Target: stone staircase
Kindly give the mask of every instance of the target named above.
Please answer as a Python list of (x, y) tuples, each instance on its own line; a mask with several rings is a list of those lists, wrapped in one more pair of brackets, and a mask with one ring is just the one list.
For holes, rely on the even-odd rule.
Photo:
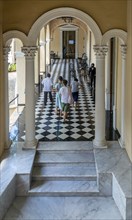
[(30, 196), (97, 196), (99, 193), (97, 186), (97, 176), (92, 142), (53, 142), (47, 143), (46, 144), (40, 143), (37, 149), (36, 155), (32, 172), (31, 187), (29, 193)]

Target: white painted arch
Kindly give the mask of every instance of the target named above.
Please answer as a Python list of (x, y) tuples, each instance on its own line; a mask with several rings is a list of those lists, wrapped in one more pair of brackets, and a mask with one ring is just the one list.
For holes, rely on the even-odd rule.
[(80, 20), (86, 24), (90, 28), (94, 35), (95, 39), (95, 44), (100, 45), (102, 37), (102, 35), (101, 31), (95, 21), (87, 14), (77, 9), (68, 7), (63, 7), (61, 8), (57, 8), (49, 11), (45, 13), (37, 19), (35, 23), (32, 26), (30, 30), (28, 35), (29, 39), (30, 45), (35, 45), (37, 40), (37, 38), (39, 34), (41, 29), (50, 21), (56, 18), (67, 16), (75, 17), (76, 18)]
[(12, 30), (12, 31), (5, 32), (3, 35), (3, 42), (4, 46), (9, 46), (10, 44), (9, 40), (13, 38), (17, 38), (23, 42), (21, 43), (25, 46), (28, 46), (28, 37), (22, 32), (16, 30)]
[(111, 38), (116, 37), (120, 38), (122, 44), (126, 45), (127, 43), (127, 32), (124, 31), (120, 29), (113, 29), (108, 31), (103, 35), (101, 44), (103, 45), (107, 45), (109, 41)]

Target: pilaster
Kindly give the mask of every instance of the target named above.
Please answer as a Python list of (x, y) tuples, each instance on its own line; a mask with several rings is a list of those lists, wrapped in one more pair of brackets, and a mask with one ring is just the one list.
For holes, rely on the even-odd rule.
[(10, 51), (10, 47), (4, 47), (3, 50), (4, 67), (4, 96), (5, 94), (4, 99), (5, 114), (4, 117), (5, 117), (4, 120), (5, 124), (4, 129), (5, 129), (4, 134), (5, 132), (4, 136), (5, 138), (4, 142), (4, 146), (5, 148), (9, 148), (11, 144), (11, 141), (9, 137), (9, 120), (10, 122), (9, 117), (9, 98), (8, 89), (9, 91), (8, 86), (8, 54)]
[(125, 146), (125, 99), (126, 83), (126, 62), (127, 46), (125, 45), (121, 45), (122, 62), (122, 80), (121, 95), (121, 136), (119, 140), (119, 142), (122, 148), (126, 147)]
[[(3, 152), (4, 148), (4, 128), (3, 130), (4, 126), (4, 118), (3, 118), (5, 110), (4, 107), (3, 103), (4, 97), (4, 88), (3, 84), (4, 80), (3, 62), (3, 48), (2, 33), (2, 26), (0, 23), (0, 74), (1, 72), (0, 77), (0, 157)], [(1, 2), (0, 4), (0, 9), (1, 7)], [(2, 17), (0, 14), (0, 18)]]
[(111, 79), (109, 78), (111, 78), (110, 73), (111, 75), (110, 70), (110, 52), (111, 54), (110, 47), (110, 40), (108, 43), (109, 48), (108, 52), (106, 56), (106, 60), (105, 73), (105, 109), (109, 111), (110, 109), (110, 95), (111, 97), (110, 90), (110, 83)]

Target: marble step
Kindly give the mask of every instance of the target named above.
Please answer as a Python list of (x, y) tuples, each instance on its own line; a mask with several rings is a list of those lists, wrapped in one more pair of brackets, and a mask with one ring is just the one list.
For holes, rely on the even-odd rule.
[(92, 167), (93, 165), (95, 168), (95, 161), (93, 162), (76, 162), (78, 161), (74, 162), (69, 162), (71, 161), (67, 162), (69, 161), (65, 162), (46, 162), (48, 163), (44, 162), (36, 162), (38, 161), (34, 162), (34, 167), (48, 167), (52, 166), (50, 167), (57, 166), (68, 166), (75, 165), (73, 166), (78, 165), (83, 166), (84, 165), (85, 166), (87, 164)]
[(33, 180), (37, 179), (38, 180), (44, 179), (47, 180), (72, 180), (70, 179), (77, 180), (96, 180), (97, 178), (95, 164), (93, 163), (84, 163), (76, 164), (78, 163), (64, 164), (57, 164), (56, 162), (56, 164), (48, 166), (48, 165), (40, 167), (41, 166), (36, 166), (33, 168), (32, 177)]
[(31, 188), (28, 193), (31, 196), (97, 196), (99, 193), (96, 181), (74, 181), (70, 180), (72, 181), (32, 181), (31, 186)]
[(93, 151), (87, 151), (89, 152), (83, 151), (65, 151), (43, 151), (39, 152), (37, 151), (35, 159), (35, 164), (38, 163), (69, 163), (88, 163), (92, 162), (91, 163), (95, 162), (94, 155)]
[(72, 141), (74, 142), (70, 141), (71, 142), (65, 141), (66, 142), (62, 141), (64, 142), (58, 141), (60, 142), (56, 141), (52, 141), (48, 142), (39, 142), (39, 144), (37, 148), (37, 150), (52, 150), (50, 151), (55, 150), (68, 150), (79, 151), (77, 150), (81, 151), (86, 150), (84, 151), (93, 150), (93, 143), (90, 141), (83, 142), (79, 141)]

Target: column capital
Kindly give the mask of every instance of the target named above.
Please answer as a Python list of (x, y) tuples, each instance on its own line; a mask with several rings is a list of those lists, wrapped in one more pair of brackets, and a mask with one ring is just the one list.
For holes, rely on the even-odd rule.
[(3, 56), (5, 61), (9, 60), (8, 59), (8, 54), (10, 51), (10, 46), (6, 46), (8, 47), (3, 47)]
[(93, 47), (95, 54), (97, 58), (104, 58), (108, 51), (108, 46), (105, 45), (103, 46), (94, 45)]
[(125, 59), (126, 59), (127, 51), (127, 45), (121, 45), (121, 50), (122, 58)]
[(26, 46), (28, 47), (22, 47), (22, 51), (27, 59), (33, 59), (37, 50), (38, 50), (38, 47), (36, 46), (28, 46), (30, 47)]

